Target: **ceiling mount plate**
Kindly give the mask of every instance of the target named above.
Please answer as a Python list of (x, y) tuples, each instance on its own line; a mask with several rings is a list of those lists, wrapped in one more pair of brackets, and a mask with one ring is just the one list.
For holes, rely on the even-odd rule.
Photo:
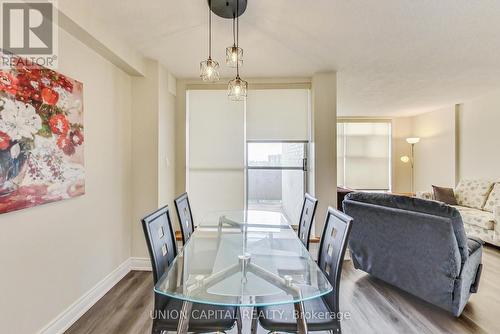
[[(211, 9), (213, 13), (220, 17), (228, 19), (232, 19), (234, 17), (238, 17), (242, 15), (245, 11), (247, 6), (247, 0), (208, 0), (208, 4), (211, 5)], [(238, 14), (236, 12), (238, 8)]]

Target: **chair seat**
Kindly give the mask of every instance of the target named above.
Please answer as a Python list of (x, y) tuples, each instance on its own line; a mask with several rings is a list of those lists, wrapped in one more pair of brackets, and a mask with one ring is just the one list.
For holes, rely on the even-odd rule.
[[(259, 317), (259, 321), (262, 327), (269, 331), (278, 331), (297, 332), (297, 321), (295, 317), (295, 311), (294, 304), (281, 305), (260, 307), (257, 308), (257, 314)], [(322, 297), (309, 300), (304, 302), (304, 309), (308, 331), (340, 330), (340, 323), (336, 318), (337, 314), (331, 311), (327, 304), (324, 301)]]
[[(193, 303), (188, 330), (190, 332), (209, 332), (230, 330), (234, 326), (236, 319), (236, 307), (229, 307), (209, 305), (207, 304)], [(177, 330), (179, 319), (179, 315), (182, 309), (183, 301), (178, 299), (170, 298), (162, 296), (157, 296), (160, 300), (158, 301), (159, 309), (166, 312), (164, 317), (160, 314), (155, 315), (159, 318), (155, 322), (155, 327), (162, 330), (173, 331)]]

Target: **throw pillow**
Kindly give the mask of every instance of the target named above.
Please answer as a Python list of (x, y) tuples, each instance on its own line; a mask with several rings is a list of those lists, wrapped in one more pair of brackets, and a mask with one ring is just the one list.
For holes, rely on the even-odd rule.
[(433, 186), (434, 200), (442, 202), (451, 205), (458, 205), (457, 201), (455, 197), (454, 190), (451, 188), (442, 187), (434, 186), (433, 184), (432, 188)]

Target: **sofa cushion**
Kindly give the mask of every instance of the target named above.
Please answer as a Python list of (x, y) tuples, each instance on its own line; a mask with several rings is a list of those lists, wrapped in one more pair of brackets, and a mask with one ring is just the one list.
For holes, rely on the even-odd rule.
[(481, 210), (485, 204), (487, 198), (490, 193), (493, 186), (494, 182), (485, 180), (462, 180), (460, 182), (455, 190), (455, 196), (457, 200), (458, 205), (463, 206), (479, 209)]
[(489, 212), (467, 207), (459, 206), (454, 206), (460, 213), (462, 217), (463, 224), (469, 224), (477, 226), (487, 230), (493, 230), (495, 222), (493, 214)]
[(495, 207), (500, 207), (500, 183), (496, 183), (493, 188), (488, 197), (484, 206), (484, 210), (486, 211), (493, 212)]

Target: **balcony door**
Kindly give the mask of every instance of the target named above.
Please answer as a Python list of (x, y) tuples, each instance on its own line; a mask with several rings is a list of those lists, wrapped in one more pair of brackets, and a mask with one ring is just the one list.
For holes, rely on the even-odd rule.
[(247, 141), (247, 179), (247, 209), (280, 212), (286, 217), (291, 224), (297, 224), (299, 220), (300, 209), (307, 186), (307, 142), (303, 141)]

